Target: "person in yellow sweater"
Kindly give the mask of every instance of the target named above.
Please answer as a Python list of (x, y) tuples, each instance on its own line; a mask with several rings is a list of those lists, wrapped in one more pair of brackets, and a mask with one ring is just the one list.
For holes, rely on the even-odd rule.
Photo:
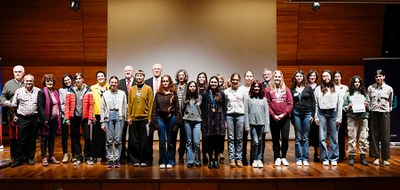
[(110, 86), (111, 85), (107, 84), (107, 79), (106, 75), (104, 71), (98, 71), (96, 74), (97, 79), (97, 83), (93, 85), (90, 87), (93, 95), (94, 103), (94, 108), (93, 112), (94, 116), (94, 122), (92, 128), (92, 140), (91, 138), (93, 150), (92, 154), (95, 159), (91, 159), (87, 160), (87, 163), (91, 165), (92, 164), (97, 161), (101, 161), (101, 158), (105, 158), (106, 156), (106, 133), (101, 128), (100, 118), (101, 112), (100, 112), (102, 97), (105, 92), (110, 90)]
[(145, 74), (142, 70), (138, 70), (135, 75), (136, 85), (130, 88), (128, 95), (128, 109), (127, 114), (128, 122), (130, 126), (129, 133), (128, 148), (129, 146), (128, 153), (129, 160), (133, 165), (135, 167), (142, 167), (151, 166), (153, 163), (152, 157), (153, 151), (152, 146), (153, 142), (149, 140), (148, 136), (153, 134), (154, 128), (149, 126), (153, 104), (154, 97), (153, 92), (150, 86), (144, 83)]

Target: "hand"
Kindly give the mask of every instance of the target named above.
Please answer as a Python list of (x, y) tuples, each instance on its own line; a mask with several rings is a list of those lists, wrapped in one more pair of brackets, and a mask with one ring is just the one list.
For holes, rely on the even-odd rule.
[(352, 108), (352, 103), (350, 103), (348, 107), (349, 110), (353, 109)]
[(132, 120), (130, 119), (128, 119), (128, 124), (131, 125), (132, 124)]
[(13, 120), (15, 123), (18, 122), (19, 118), (16, 116), (15, 115)]
[(89, 125), (93, 124), (92, 120), (88, 120), (88, 125)]
[(309, 119), (310, 123), (313, 123), (314, 119), (313, 117), (310, 117), (310, 121)]
[(102, 124), (101, 129), (106, 132), (107, 128), (105, 124)]
[(70, 125), (70, 120), (66, 120), (66, 124), (69, 125)]
[(276, 121), (279, 121), (280, 119), (278, 115), (276, 115), (272, 118)]
[(315, 120), (316, 125), (320, 125), (320, 124), (319, 120)]

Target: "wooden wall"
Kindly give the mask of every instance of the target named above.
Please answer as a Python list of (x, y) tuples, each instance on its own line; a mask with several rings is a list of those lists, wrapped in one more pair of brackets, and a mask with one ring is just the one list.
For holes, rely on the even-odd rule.
[[(95, 83), (95, 73), (99, 70), (106, 70), (107, 42), (107, 0), (81, 0), (82, 5), (81, 9), (75, 12), (69, 9), (69, 0), (41, 0), (37, 1), (25, 0), (17, 1), (0, 1), (0, 56), (2, 60), (2, 75), (3, 83), (12, 77), (12, 67), (17, 64), (25, 65), (27, 73), (31, 73), (39, 78), (45, 73), (53, 73), (57, 76), (67, 73), (83, 72), (85, 76), (85, 82), (89, 84)], [(284, 3), (284, 0), (277, 0), (277, 52), (278, 68), (284, 72), (286, 83), (290, 84), (290, 77), (296, 69), (301, 69), (306, 72), (311, 68), (317, 69), (320, 73), (323, 69), (342, 70), (344, 74), (344, 80), (348, 81), (351, 76), (357, 74), (363, 76), (363, 69), (362, 57), (380, 57), (383, 29), (385, 4), (321, 4), (321, 9), (315, 12), (312, 11), (307, 3), (299, 4), (292, 4)], [(60, 76), (57, 80), (57, 86), (60, 87)], [(40, 85), (40, 79), (36, 79), (36, 84)]]

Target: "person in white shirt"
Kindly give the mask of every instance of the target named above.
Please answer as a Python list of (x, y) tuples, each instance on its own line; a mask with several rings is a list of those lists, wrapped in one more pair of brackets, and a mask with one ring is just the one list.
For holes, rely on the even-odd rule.
[[(342, 116), (342, 120), (341, 124), (339, 128), (338, 137), (339, 159), (338, 162), (346, 160), (345, 141), (346, 133), (348, 125), (347, 122), (347, 117), (343, 110)], [(343, 76), (341, 71), (337, 70), (333, 72), (333, 83), (334, 81), (336, 91), (338, 91), (343, 100), (343, 98), (345, 94), (349, 89), (347, 85), (342, 84), (342, 80)]]

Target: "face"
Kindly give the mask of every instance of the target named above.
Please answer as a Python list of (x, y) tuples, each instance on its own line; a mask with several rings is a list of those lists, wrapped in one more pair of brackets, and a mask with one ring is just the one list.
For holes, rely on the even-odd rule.
[(184, 72), (179, 72), (178, 75), (178, 81), (181, 82), (185, 82), (185, 77), (186, 77)]
[(75, 77), (75, 85), (79, 87), (81, 87), (83, 85), (84, 79), (80, 76), (79, 75)]
[(274, 77), (274, 81), (277, 86), (279, 86), (281, 84), (282, 78), (282, 74), (279, 72), (277, 72)]
[(52, 89), (54, 84), (54, 81), (52, 80), (46, 80), (45, 83), (46, 87), (50, 89)]
[(265, 70), (263, 73), (263, 77), (265, 81), (270, 81), (272, 77), (272, 71), (268, 70)]
[(165, 88), (169, 88), (168, 87), (170, 83), (169, 78), (167, 77), (163, 77), (161, 81), (162, 82), (162, 86)]
[(64, 84), (68, 87), (70, 87), (72, 84), (72, 79), (69, 77), (67, 76), (63, 78)]
[(152, 69), (154, 77), (157, 78), (161, 75), (162, 70), (162, 66), (159, 64), (155, 64)]
[(214, 78), (210, 80), (210, 84), (209, 84), (211, 89), (217, 89), (218, 87), (218, 80), (215, 78)]
[(384, 83), (385, 76), (381, 75), (382, 74), (377, 74), (375, 77), (375, 79), (376, 83), (380, 85)]
[(309, 83), (312, 84), (316, 82), (316, 73), (311, 73), (309, 77)]
[(354, 85), (355, 89), (359, 89), (361, 84), (360, 85), (360, 81), (359, 78), (355, 78), (354, 83)]
[(300, 73), (296, 73), (295, 78), (295, 79), (297, 83), (301, 83), (302, 82), (304, 78), (302, 74)]
[(245, 79), (247, 84), (251, 84), (251, 83), (254, 79), (252, 72), (247, 72), (245, 75)]
[(261, 86), (260, 88), (259, 84), (255, 84), (253, 89), (255, 90), (253, 90), (255, 94), (258, 94), (260, 92)]
[(118, 88), (118, 80), (114, 78), (110, 80), (110, 83), (109, 81), (111, 91), (116, 91)]
[(24, 70), (23, 67), (19, 66), (16, 66), (13, 70), (14, 78), (19, 81), (20, 81), (22, 80), (25, 73), (24, 74)]
[(231, 77), (231, 83), (232, 87), (238, 87), (240, 84), (239, 80), (239, 76), (238, 75), (234, 75), (232, 79)]
[(24, 83), (26, 88), (28, 89), (32, 89), (33, 87), (34, 77), (30, 75), (28, 75), (24, 77)]
[(142, 74), (137, 73), (135, 76), (136, 83), (138, 84), (142, 84), (144, 81), (144, 75)]
[(195, 93), (196, 89), (197, 91), (196, 84), (194, 83), (190, 83), (189, 88), (189, 92), (191, 93)]
[(206, 75), (202, 74), (198, 76), (198, 80), (200, 84), (204, 84), (206, 80), (205, 76)]
[(105, 83), (106, 78), (104, 74), (105, 73), (98, 73), (97, 76), (97, 82), (100, 83)]
[(223, 86), (224, 82), (223, 78), (220, 76), (218, 78), (219, 86)]
[(133, 73), (133, 68), (131, 66), (127, 66), (124, 68), (124, 72), (125, 78), (131, 78)]
[(334, 78), (334, 83), (336, 84), (340, 84), (341, 83), (342, 77), (339, 73), (335, 73)]
[(322, 77), (321, 75), (323, 81), (326, 83), (329, 83), (331, 80), (331, 75), (327, 72), (322, 73)]

